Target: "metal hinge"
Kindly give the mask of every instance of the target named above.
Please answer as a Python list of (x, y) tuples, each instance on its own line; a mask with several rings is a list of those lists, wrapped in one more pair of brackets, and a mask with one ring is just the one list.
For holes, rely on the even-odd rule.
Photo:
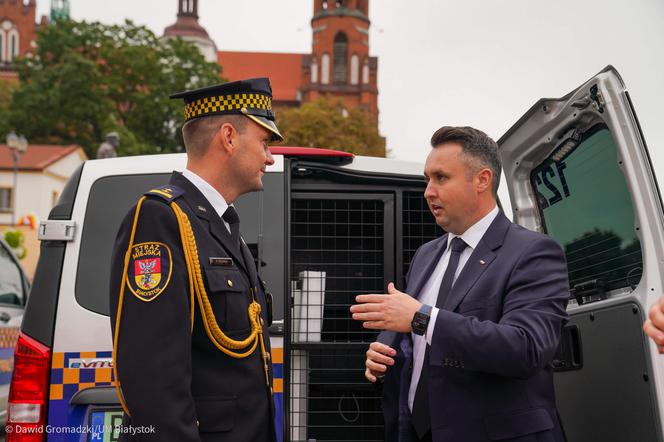
[(40, 222), (38, 233), (38, 239), (41, 241), (63, 241), (70, 242), (74, 240), (76, 222), (69, 220), (47, 220)]

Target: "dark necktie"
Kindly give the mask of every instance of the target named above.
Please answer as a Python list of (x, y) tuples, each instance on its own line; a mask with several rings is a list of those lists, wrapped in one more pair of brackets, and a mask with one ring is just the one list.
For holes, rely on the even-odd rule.
[(239, 224), (240, 220), (236, 210), (235, 210), (233, 206), (228, 206), (222, 217), (229, 225), (232, 239), (233, 239), (239, 249), (239, 242), (240, 238), (239, 229)]
[[(429, 406), (428, 387), (428, 376), (429, 354), (430, 346), (427, 344), (421, 372), (413, 403), (412, 418), (412, 424), (419, 438), (423, 438), (429, 431), (431, 427), (431, 422)], [(436, 303), (436, 307), (442, 309), (451, 291), (461, 253), (468, 245), (459, 237), (455, 237), (450, 244), (450, 258), (441, 283)]]

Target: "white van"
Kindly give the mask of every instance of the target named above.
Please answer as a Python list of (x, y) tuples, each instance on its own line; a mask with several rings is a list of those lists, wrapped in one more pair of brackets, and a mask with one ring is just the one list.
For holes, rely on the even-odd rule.
[[(563, 245), (567, 255), (572, 292), (569, 305), (570, 321), (565, 328), (554, 366), (559, 410), (569, 441), (662, 441), (663, 360), (640, 330), (646, 308), (663, 291), (664, 223), (662, 204), (648, 156), (629, 97), (617, 71), (610, 66), (564, 98), (538, 101), (499, 141), (509, 196), (503, 191), (502, 205), (508, 216), (523, 226), (549, 234)], [(351, 319), (348, 308), (357, 293), (382, 292), (390, 280), (401, 286), (410, 259), (417, 247), (443, 233), (437, 228), (423, 198), (423, 164), (363, 157), (319, 149), (273, 148), (276, 161), (264, 177), (265, 191), (245, 196), (236, 203), (242, 219), (242, 233), (275, 300), (272, 341), (279, 440), (383, 440), (380, 392), (364, 379), (364, 354), (376, 335)], [(108, 292), (111, 249), (121, 218), (142, 193), (167, 181), (171, 171), (184, 169), (184, 154), (88, 161), (71, 178), (57, 206), (41, 227), (42, 251), (17, 347), (9, 410), (11, 428), (46, 428), (40, 439), (12, 432), (8, 440), (115, 440), (117, 434), (91, 431), (81, 436), (74, 429), (120, 422), (121, 412), (113, 387)]]

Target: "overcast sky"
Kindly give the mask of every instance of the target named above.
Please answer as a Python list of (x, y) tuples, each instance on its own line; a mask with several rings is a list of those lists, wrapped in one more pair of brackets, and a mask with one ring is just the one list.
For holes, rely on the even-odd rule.
[[(609, 64), (613, 64), (622, 75), (631, 94), (656, 166), (664, 175), (664, 113), (660, 108), (664, 100), (664, 0), (446, 0), (373, 0), (370, 4), (370, 52), (379, 58), (379, 90), (380, 128), (394, 157), (423, 161), (429, 149), (428, 141), (434, 130), (443, 125), (471, 125), (484, 130), (497, 139), (541, 97), (560, 97), (574, 89)], [(200, 21), (221, 50), (310, 53), (313, 0), (199, 0)], [(71, 0), (72, 18), (117, 23), (127, 18), (147, 26), (160, 35), (165, 27), (173, 23), (177, 13), (177, 0)], [(50, 1), (39, 0), (38, 13), (48, 14)]]

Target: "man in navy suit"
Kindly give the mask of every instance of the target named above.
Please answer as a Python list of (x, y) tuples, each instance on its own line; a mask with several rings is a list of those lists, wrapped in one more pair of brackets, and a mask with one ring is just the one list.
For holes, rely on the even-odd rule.
[(448, 232), (445, 236), (425, 244), (417, 250), (408, 271), (406, 292), (399, 292), (390, 282), (387, 294), (359, 295), (351, 309), (354, 319), (363, 321), (364, 327), (383, 331), (367, 352), (366, 377), (372, 382), (383, 380), (383, 407), (387, 441), (475, 442), (479, 441), (557, 442), (566, 440), (555, 404), (551, 362), (558, 346), (562, 327), (567, 319), (566, 308), (569, 292), (565, 258), (561, 247), (550, 237), (530, 231), (510, 222), (497, 206), (496, 199), (501, 167), (497, 144), (483, 132), (469, 127), (442, 127), (431, 138), (432, 149), (424, 166), (428, 183), (424, 195), (438, 225)]

